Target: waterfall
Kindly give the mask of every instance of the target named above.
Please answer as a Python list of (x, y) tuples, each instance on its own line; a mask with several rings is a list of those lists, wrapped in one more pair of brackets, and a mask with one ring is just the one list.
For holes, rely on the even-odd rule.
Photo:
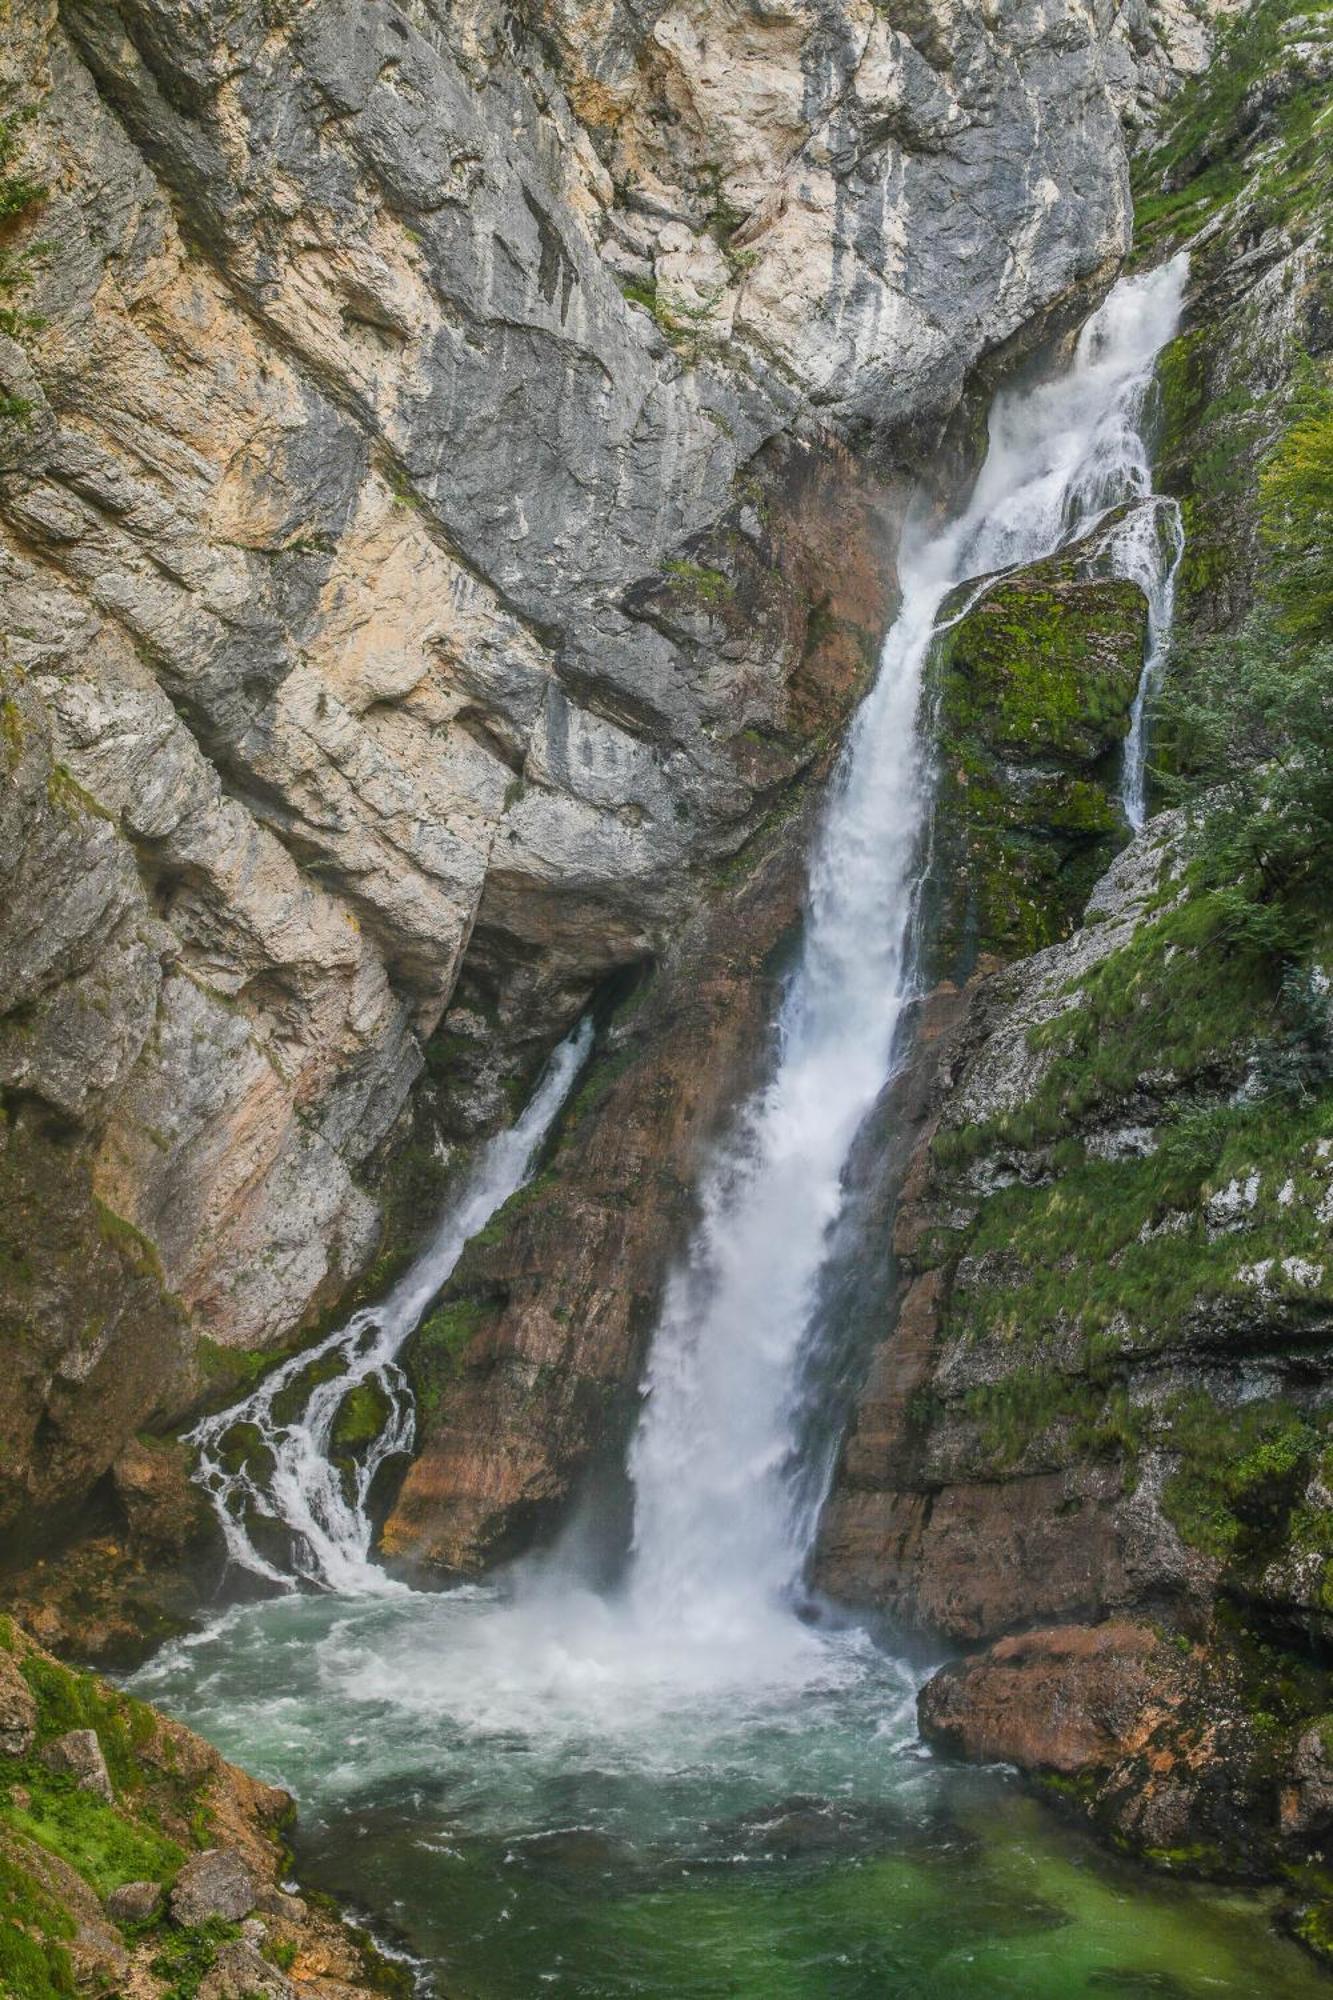
[[(1141, 583), (1150, 602), (1149, 635), (1126, 760), (1126, 816), (1142, 822), (1143, 710), (1166, 649), (1180, 540), (1179, 511), (1153, 497), (1144, 415), (1156, 357), (1179, 317), (1186, 267), (1183, 255), (1150, 274), (1122, 279), (1082, 330), (1068, 370), (1035, 388), (1001, 393), (991, 413), (987, 454), (964, 509), (941, 527), (910, 519), (900, 557), (901, 607), (884, 644), (878, 674), (848, 733), (813, 850), (802, 950), (779, 1010), (773, 1067), (703, 1176), (694, 1242), (668, 1283), (646, 1373), (644, 1410), (629, 1455), (635, 1529), (624, 1588), (610, 1601), (589, 1592), (560, 1551), (525, 1575), (515, 1603), (474, 1629), (452, 1664), (457, 1694), (468, 1684), (482, 1709), (510, 1699), (526, 1714), (543, 1689), (673, 1684), (677, 1691), (804, 1673), (820, 1646), (793, 1610), (824, 1490), (801, 1464), (816, 1309), (855, 1137), (893, 1072), (915, 977), (909, 942), (930, 796), (930, 749), (922, 730), (922, 673), (945, 606), (956, 590), (1054, 554), (1124, 508), (1107, 538), (1113, 568)], [(412, 1401), (396, 1357), (472, 1236), (523, 1182), (591, 1044), (587, 1022), (561, 1046), (519, 1122), (491, 1142), (427, 1249), (385, 1300), (282, 1366), (239, 1405), (203, 1421), (191, 1435), (233, 1562), (272, 1583), (384, 1596), (405, 1591), (372, 1561), (368, 1497), (381, 1465), (414, 1441)], [(388, 1420), (364, 1458), (339, 1467), (332, 1450), (338, 1413), (350, 1391), (373, 1381), (385, 1399)]]
[[(410, 1450), (415, 1434), (411, 1393), (395, 1358), (452, 1272), (466, 1244), (524, 1183), (591, 1047), (592, 1025), (586, 1018), (554, 1053), (519, 1120), (488, 1142), (460, 1196), (449, 1204), (428, 1245), (382, 1302), (354, 1313), (346, 1325), (277, 1368), (245, 1400), (202, 1421), (188, 1436), (198, 1449), (197, 1480), (211, 1496), (232, 1563), (288, 1590), (304, 1582), (347, 1593), (393, 1593), (403, 1589), (370, 1560), (372, 1528), (367, 1505), (376, 1476), (388, 1457)], [(388, 1417), (363, 1458), (339, 1468), (331, 1450), (338, 1413), (350, 1392), (374, 1384), (386, 1402)], [(290, 1552), (281, 1566), (256, 1547), (257, 1521), (274, 1525)], [(249, 1433), (243, 1458), (227, 1448), (226, 1439), (244, 1425)]]
[[(901, 554), (901, 608), (884, 644), (877, 681), (852, 725), (814, 847), (803, 950), (780, 1009), (775, 1067), (702, 1182), (700, 1222), (684, 1265), (671, 1277), (644, 1384), (648, 1396), (630, 1459), (636, 1513), (628, 1601), (640, 1618), (665, 1622), (703, 1646), (770, 1647), (772, 1623), (794, 1599), (822, 1497), (797, 1477), (804, 1418), (805, 1350), (853, 1139), (893, 1071), (903, 1013), (914, 988), (908, 941), (929, 793), (929, 753), (919, 731), (923, 669), (943, 603), (960, 584), (1042, 559), (1087, 533), (1109, 511), (1152, 491), (1143, 415), (1157, 354), (1177, 324), (1186, 269), (1183, 256), (1150, 274), (1121, 280), (1082, 331), (1069, 370), (1032, 391), (1000, 394), (991, 416), (988, 453), (963, 513), (935, 532), (910, 522)], [(1136, 709), (1139, 756), (1142, 700), (1170, 618), (1169, 582), (1155, 588), (1156, 628)], [(1146, 537), (1124, 537), (1125, 562), (1148, 563)]]

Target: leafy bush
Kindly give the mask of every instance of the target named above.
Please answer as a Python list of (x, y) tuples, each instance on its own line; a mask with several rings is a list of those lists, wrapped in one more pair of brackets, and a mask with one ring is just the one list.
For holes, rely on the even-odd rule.
[(1328, 868), (1333, 852), (1333, 643), (1303, 644), (1290, 638), (1273, 617), (1260, 614), (1229, 643), (1210, 642), (1186, 655), (1183, 675), (1164, 697), (1160, 712), (1175, 771), (1167, 784), (1188, 801), (1193, 837), (1205, 883), (1216, 891), (1225, 935), (1238, 947), (1262, 955), (1295, 953), (1305, 939), (1311, 917), (1327, 900)]

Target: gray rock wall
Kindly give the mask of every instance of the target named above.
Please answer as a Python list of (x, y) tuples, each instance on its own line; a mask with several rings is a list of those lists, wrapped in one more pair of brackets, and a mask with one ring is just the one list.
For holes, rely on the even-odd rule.
[[(283, 1342), (367, 1262), (379, 1225), (366, 1167), (396, 1127), (431, 1035), (458, 989), (462, 1030), (521, 1069), (608, 970), (653, 953), (813, 757), (857, 691), (848, 677), (831, 714), (795, 699), (816, 593), (769, 622), (733, 617), (740, 577), (774, 560), (766, 525), (799, 456), (839, 471), (848, 442), (869, 456), (886, 491), (937, 442), (976, 368), (1105, 282), (1126, 246), (1125, 113), (1198, 51), (1078, 0), (988, 8), (859, 0), (500, 6), (232, 0), (35, 0), (9, 19), (0, 64), (7, 201), (0, 267), (0, 674), (4, 681), (0, 1062), (8, 1174), (55, 1150), (104, 1250), (153, 1280), (172, 1363), (152, 1367), (110, 1422), (70, 1445), (93, 1337), (68, 1303), (77, 1263), (39, 1300), (15, 1278), (4, 1311), (31, 1359), (12, 1507), (86, 1490), (136, 1424), (180, 1410), (200, 1388), (200, 1334), (225, 1349)], [(494, 1089), (471, 1101), (475, 1121), (498, 1114)]]

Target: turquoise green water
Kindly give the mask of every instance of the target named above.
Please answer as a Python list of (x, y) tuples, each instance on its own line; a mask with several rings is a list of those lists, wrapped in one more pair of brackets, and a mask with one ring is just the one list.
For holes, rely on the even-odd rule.
[(908, 2000), (1066, 2000), (1082, 1995), (1125, 2000), (1327, 2000), (1333, 1985), (1271, 1926), (1261, 1899), (1153, 1878), (1116, 1862), (1027, 1799), (1005, 1773), (957, 1770), (925, 1756), (914, 1739), (912, 1678), (857, 1634), (798, 1633), (783, 1668), (755, 1686), (751, 1661), (682, 1676), (680, 1660), (645, 1661), (602, 1606), (571, 1593), (533, 1613), (475, 1593), (357, 1601), (291, 1597), (233, 1612), (205, 1637), (171, 1649), (135, 1678), (138, 1690), (199, 1727), (255, 1772), (291, 1787), (300, 1801), (302, 1875), (352, 1904), (415, 1955), (426, 1991), (468, 2000)]

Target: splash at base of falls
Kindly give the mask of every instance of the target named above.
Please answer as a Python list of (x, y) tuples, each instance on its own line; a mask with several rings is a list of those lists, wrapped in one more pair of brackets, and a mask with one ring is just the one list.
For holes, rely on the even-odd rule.
[(738, 1672), (716, 1686), (689, 1689), (671, 1666), (656, 1687), (646, 1658), (625, 1659), (604, 1608), (586, 1599), (555, 1621), (481, 1590), (375, 1599), (290, 1594), (233, 1610), (211, 1632), (169, 1647), (135, 1677), (135, 1690), (191, 1722), (232, 1756), (298, 1795), (301, 1877), (368, 1914), (413, 1955), (422, 1993), (492, 2000), (1086, 2000), (1101, 1994), (1196, 2000), (1320, 2000), (1326, 1979), (1293, 1942), (1273, 1936), (1260, 1899), (1146, 1876), (1097, 1851), (1071, 1826), (1046, 1821), (1002, 1773), (952, 1768), (923, 1755), (915, 1739), (915, 1676), (854, 1631), (810, 1633), (820, 1658), (803, 1663), (801, 1685), (749, 1687)]
[[(198, 1449), (196, 1478), (212, 1499), (232, 1564), (273, 1584), (292, 1590), (302, 1583), (365, 1594), (394, 1594), (405, 1590), (372, 1561), (370, 1499), (380, 1469), (393, 1457), (410, 1451), (416, 1430), (412, 1397), (396, 1357), (453, 1270), (466, 1244), (523, 1184), (591, 1048), (593, 1024), (586, 1018), (555, 1052), (520, 1119), (488, 1142), (461, 1194), (449, 1204), (429, 1244), (383, 1301), (355, 1313), (346, 1325), (271, 1372), (249, 1397), (200, 1423), (188, 1436)], [(333, 1443), (338, 1417), (350, 1396), (371, 1387), (383, 1401), (384, 1419), (367, 1452), (339, 1464)], [(265, 1530), (282, 1554), (265, 1554), (256, 1542)]]

